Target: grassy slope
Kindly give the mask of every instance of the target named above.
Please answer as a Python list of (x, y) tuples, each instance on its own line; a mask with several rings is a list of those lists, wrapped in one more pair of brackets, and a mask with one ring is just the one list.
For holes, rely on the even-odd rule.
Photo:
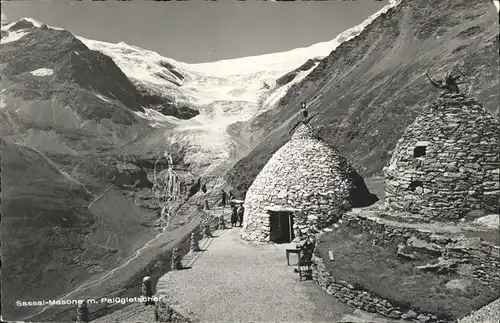
[[(3, 187), (2, 206), (3, 219), (2, 224), (2, 258), (4, 262), (2, 268), (2, 283), (4, 319), (11, 317), (20, 310), (12, 306), (12, 300), (45, 298), (49, 294), (57, 294), (69, 288), (67, 283), (77, 276), (80, 255), (84, 249), (85, 235), (90, 232), (95, 219), (86, 208), (91, 196), (79, 185), (69, 180), (33, 150), (2, 143), (2, 183)], [(46, 290), (50, 285), (50, 291)]]
[[(431, 259), (427, 256), (419, 254), (416, 261), (402, 261), (396, 257), (396, 243), (391, 242), (386, 244), (373, 246), (371, 237), (369, 233), (342, 227), (331, 233), (326, 234), (322, 237), (318, 246), (318, 250), (333, 276), (359, 286), (374, 294), (388, 300), (393, 304), (398, 304), (406, 308), (421, 309), (435, 314), (442, 318), (457, 319), (498, 297), (498, 291), (496, 286), (485, 286), (475, 279), (467, 278), (470, 284), (463, 290), (450, 290), (445, 287), (446, 283), (453, 279), (464, 278), (455, 274), (447, 275), (439, 275), (418, 270), (414, 267), (427, 263)], [(335, 261), (330, 261), (328, 253), (329, 250), (333, 250)]]
[[(2, 257), (5, 261), (2, 271), (4, 296), (2, 300), (6, 318), (31, 313), (34, 309), (12, 308), (12, 300), (24, 300), (56, 298), (91, 278), (101, 276), (129, 256), (153, 236), (155, 231), (145, 224), (156, 218), (156, 214), (142, 209), (115, 188), (108, 189), (99, 179), (94, 177), (104, 173), (103, 166), (89, 160), (80, 164), (76, 172), (65, 172), (72, 177), (63, 175), (60, 167), (49, 162), (37, 152), (27, 147), (2, 143), (3, 194)], [(84, 183), (84, 187), (76, 182)]]

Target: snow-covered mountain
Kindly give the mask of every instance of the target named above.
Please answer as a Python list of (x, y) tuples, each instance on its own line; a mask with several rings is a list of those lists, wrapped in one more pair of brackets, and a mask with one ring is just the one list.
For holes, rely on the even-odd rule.
[(164, 57), (155, 52), (123, 43), (114, 44), (77, 37), (91, 49), (100, 51), (111, 57), (127, 76), (136, 84), (147, 91), (173, 97), (176, 102), (189, 104), (201, 110), (196, 120), (205, 125), (214, 124), (223, 128), (237, 121), (247, 121), (263, 110), (267, 110), (273, 107), (291, 85), (300, 81), (317, 66), (317, 62), (306, 70), (301, 72), (288, 84), (279, 86), (275, 83), (277, 79), (300, 66), (310, 59), (325, 57), (333, 51), (338, 45), (355, 37), (378, 16), (399, 3), (400, 0), (391, 0), (389, 4), (360, 24), (340, 34), (332, 40), (284, 52), (197, 64), (188, 64)]
[[(185, 162), (192, 164), (211, 164), (203, 173), (209, 172), (215, 167), (228, 160), (240, 157), (235, 153), (238, 140), (234, 140), (227, 132), (228, 127), (236, 122), (248, 121), (260, 114), (274, 108), (290, 87), (305, 78), (319, 63), (322, 58), (328, 55), (340, 44), (358, 35), (378, 16), (397, 4), (400, 0), (391, 0), (389, 4), (360, 24), (342, 33), (330, 41), (284, 52), (197, 64), (190, 64), (176, 61), (149, 50), (124, 43), (115, 44), (78, 37), (89, 49), (98, 51), (112, 58), (115, 63), (140, 91), (166, 98), (178, 106), (185, 106), (199, 111), (198, 115), (188, 120), (181, 120), (175, 117), (163, 115), (151, 107), (143, 106), (144, 110), (133, 113), (148, 120), (153, 127), (175, 129), (166, 135), (166, 145), (182, 143), (187, 153)], [(17, 41), (30, 32), (30, 28), (48, 28), (44, 24), (29, 18), (24, 18), (16, 22), (2, 25), (2, 44)], [(285, 82), (275, 82), (292, 71), (297, 71)], [(95, 94), (104, 101), (113, 99), (101, 94)], [(311, 59), (311, 64), (303, 65)]]

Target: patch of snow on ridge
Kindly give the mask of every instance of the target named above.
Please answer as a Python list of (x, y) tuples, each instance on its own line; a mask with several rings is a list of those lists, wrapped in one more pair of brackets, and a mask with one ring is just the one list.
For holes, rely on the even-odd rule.
[(108, 103), (112, 101), (108, 98), (98, 93), (94, 94), (100, 99), (105, 102), (109, 102)]
[(12, 32), (8, 32), (8, 35), (4, 37), (1, 38), (0, 43), (1, 44), (9, 43), (12, 42), (16, 41), (20, 39), (29, 33), (29, 32), (21, 30), (17, 30), (19, 31)]
[[(186, 120), (181, 120), (175, 117), (171, 116), (167, 116), (153, 109), (148, 109), (150, 108), (143, 107), (144, 111), (145, 112), (133, 111), (133, 113), (142, 118), (151, 121), (153, 121), (152, 126), (156, 128), (159, 127), (163, 127), (167, 125), (168, 124), (178, 125), (182, 124), (186, 122)], [(187, 120), (188, 123), (191, 120)]]
[[(34, 19), (25, 17), (13, 22), (2, 24), (1, 30), (8, 33), (6, 37), (2, 37), (0, 44), (10, 43), (16, 41), (20, 39), (26, 35), (34, 28), (39, 28), (44, 24)], [(23, 20), (32, 24), (33, 24), (33, 27), (27, 28), (11, 31), (9, 29), (18, 22), (23, 21)], [(48, 28), (56, 30), (64, 30), (64, 29), (51, 26), (47, 26)]]
[(53, 75), (54, 71), (53, 69), (47, 68), (40, 68), (38, 69), (30, 72), (30, 73), (35, 76), (48, 76)]

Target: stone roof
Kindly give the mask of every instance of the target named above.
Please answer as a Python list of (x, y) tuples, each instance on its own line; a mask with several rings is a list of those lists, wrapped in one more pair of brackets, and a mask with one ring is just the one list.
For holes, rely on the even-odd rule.
[(291, 140), (305, 139), (318, 139), (314, 134), (312, 127), (304, 123), (302, 123), (297, 126), (291, 138)]
[(330, 224), (353, 205), (353, 195), (361, 195), (367, 200), (374, 198), (367, 190), (362, 179), (343, 156), (333, 147), (316, 136), (311, 127), (305, 124), (300, 124), (297, 128), (289, 141), (275, 153), (257, 176), (246, 194), (244, 223), (241, 237), (251, 240), (267, 240), (269, 232), (269, 215), (267, 210), (292, 208), (302, 215), (296, 219), (296, 224), (305, 231), (309, 229), (315, 230)]
[(476, 101), (461, 94), (445, 94), (438, 98), (436, 102), (423, 111), (406, 130), (397, 144), (388, 166), (384, 170), (386, 183), (386, 206), (392, 210), (420, 214), (427, 218), (455, 219), (463, 216), (471, 210), (482, 210), (495, 213), (498, 209), (499, 189), (499, 143), (500, 127), (499, 122)]

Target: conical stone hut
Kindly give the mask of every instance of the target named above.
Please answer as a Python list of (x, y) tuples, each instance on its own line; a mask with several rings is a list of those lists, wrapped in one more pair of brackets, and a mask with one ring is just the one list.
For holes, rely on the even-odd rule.
[(369, 205), (377, 200), (376, 196), (370, 194), (362, 178), (342, 155), (334, 148), (313, 134), (312, 128), (305, 124), (301, 124), (295, 131), (290, 141), (283, 146), (274, 154), (255, 179), (246, 194), (244, 219), (241, 237), (246, 240), (258, 241), (289, 242), (298, 234), (308, 234), (330, 225), (334, 222), (347, 210), (354, 206)]
[(487, 213), (498, 212), (499, 202), (499, 137), (500, 133), (499, 122), (482, 108), (478, 102), (461, 94), (444, 94), (437, 101), (422, 112), (406, 130), (396, 146), (388, 166), (384, 170), (386, 195), (385, 199), (387, 209), (402, 217), (415, 217), (425, 220), (449, 220), (461, 218), (473, 210), (481, 210)]

